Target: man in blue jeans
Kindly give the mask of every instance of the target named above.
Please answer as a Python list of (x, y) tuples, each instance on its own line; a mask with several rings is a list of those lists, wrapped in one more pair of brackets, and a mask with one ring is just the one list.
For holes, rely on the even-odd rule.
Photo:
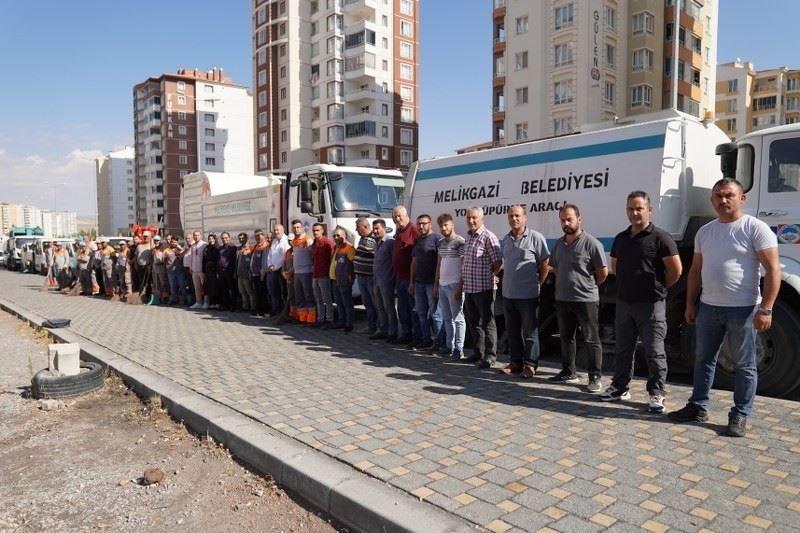
[(377, 333), (377, 310), (373, 299), (374, 287), (374, 261), (376, 242), (369, 220), (365, 217), (359, 217), (356, 222), (356, 230), (359, 236), (354, 263), (354, 267), (361, 298), (366, 310), (368, 327), (363, 333), (371, 336)]
[(434, 295), (438, 300), (438, 309), (441, 315), (442, 329), (445, 333), (444, 341), (440, 353), (449, 356), (454, 360), (460, 360), (463, 354), (464, 341), (466, 330), (466, 324), (463, 309), (464, 301), (463, 292), (457, 299), (455, 295), (457, 290), (461, 293), (462, 279), (461, 272), (464, 254), (465, 239), (456, 234), (453, 218), (449, 213), (443, 213), (436, 218), (443, 239), (439, 241), (437, 257), (438, 261), (435, 278)]
[[(766, 223), (743, 213), (742, 206), (746, 198), (741, 184), (733, 178), (723, 178), (712, 187), (711, 202), (718, 215), (717, 219), (700, 228), (696, 235), (693, 261), (688, 275), (685, 317), (687, 323), (696, 325), (696, 348), (692, 395), (685, 407), (668, 415), (675, 422), (704, 421), (708, 419), (709, 392), (714, 380), (716, 363), (723, 340), (727, 333), (729, 346), (734, 352), (728, 354), (735, 368), (734, 393), (734, 404), (729, 413), (727, 433), (731, 436), (742, 437), (746, 435), (746, 420), (751, 412), (757, 387), (756, 334), (771, 328), (773, 305), (777, 297), (781, 281), (781, 272), (776, 236)], [(760, 265), (765, 271), (763, 298), (760, 292)]]
[(417, 217), (417, 225), (419, 229), (419, 235), (413, 247), (409, 291), (414, 295), (415, 311), (419, 321), (420, 341), (418, 348), (423, 350), (434, 349), (438, 351), (439, 346), (437, 344), (439, 331), (442, 325), (441, 315), (438, 310), (436, 297), (434, 295), (434, 286), (438, 252), (438, 244), (442, 240), (442, 236), (432, 231), (432, 221), (430, 215), (424, 214)]

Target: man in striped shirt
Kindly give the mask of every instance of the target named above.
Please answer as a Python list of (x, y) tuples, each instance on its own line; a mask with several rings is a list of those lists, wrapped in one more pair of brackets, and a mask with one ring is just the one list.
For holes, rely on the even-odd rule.
[(448, 355), (454, 360), (458, 360), (462, 358), (466, 326), (463, 311), (463, 293), (459, 298), (455, 297), (456, 290), (461, 288), (461, 272), (464, 253), (465, 239), (455, 233), (453, 217), (448, 213), (443, 213), (436, 219), (443, 239), (438, 243), (438, 260), (436, 270), (434, 288), (434, 296), (438, 299), (438, 303), (445, 334), (444, 350), (443, 354)]
[(477, 364), (480, 369), (489, 369), (496, 360), (497, 333), (494, 317), (494, 307), (496, 284), (496, 275), (502, 267), (502, 255), (499, 241), (495, 234), (488, 230), (484, 224), (484, 213), (482, 207), (470, 207), (467, 211), (466, 221), (468, 230), (468, 236), (465, 243), (462, 270), (462, 289), (455, 292), (456, 299), (460, 298), (463, 290), (465, 303), (464, 305), (467, 327), (471, 329), (474, 343), (474, 354), (464, 361)]
[(356, 230), (360, 237), (356, 251), (354, 263), (354, 268), (361, 298), (366, 310), (368, 327), (363, 333), (371, 336), (377, 332), (377, 314), (373, 298), (374, 287), (373, 276), (373, 270), (376, 242), (372, 234), (372, 227), (366, 217), (359, 217), (356, 222)]

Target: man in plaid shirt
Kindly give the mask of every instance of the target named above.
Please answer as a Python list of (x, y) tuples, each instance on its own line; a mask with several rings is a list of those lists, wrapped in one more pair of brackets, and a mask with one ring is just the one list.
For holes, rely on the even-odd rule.
[[(496, 360), (497, 335), (493, 309), (495, 300), (496, 276), (502, 265), (502, 255), (499, 241), (495, 234), (485, 227), (483, 210), (479, 207), (472, 207), (468, 209), (466, 218), (468, 234), (464, 249), (464, 256), (462, 266), (462, 289), (465, 296), (464, 311), (467, 325), (472, 331), (474, 346), (474, 355), (464, 360), (469, 363), (478, 363), (478, 367), (482, 369), (490, 368)], [(462, 290), (457, 290), (455, 299), (460, 299)]]

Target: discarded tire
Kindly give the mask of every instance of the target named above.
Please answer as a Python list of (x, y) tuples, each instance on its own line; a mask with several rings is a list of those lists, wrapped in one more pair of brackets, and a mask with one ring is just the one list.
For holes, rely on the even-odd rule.
[(32, 380), (32, 391), (33, 397), (38, 399), (53, 398), (69, 398), (79, 396), (102, 388), (104, 383), (104, 373), (103, 368), (100, 364), (92, 362), (81, 362), (80, 366), (81, 370), (79, 374), (71, 376), (61, 376), (53, 375), (47, 368), (36, 373)]

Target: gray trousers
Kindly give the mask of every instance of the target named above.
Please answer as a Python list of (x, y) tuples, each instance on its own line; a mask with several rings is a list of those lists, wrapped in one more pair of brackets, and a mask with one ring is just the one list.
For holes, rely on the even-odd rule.
[(374, 284), (374, 301), (378, 319), (378, 328), (381, 333), (389, 337), (396, 337), (398, 332), (398, 318), (395, 303), (395, 287), (394, 282), (386, 285)]
[(313, 290), (316, 303), (317, 317), (317, 322), (334, 322), (334, 311), (332, 294), (331, 289), (331, 281), (329, 277), (313, 278)]
[(657, 393), (663, 395), (667, 376), (667, 362), (664, 343), (667, 331), (665, 301), (628, 303), (618, 300), (616, 304), (615, 325), (616, 338), (615, 359), (615, 372), (612, 385), (618, 389), (627, 390), (633, 376), (634, 366), (634, 355), (638, 338), (641, 338), (646, 357), (648, 368), (647, 390), (651, 394)]
[(243, 274), (245, 275), (240, 275), (237, 279), (237, 284), (242, 304), (242, 309), (246, 311), (255, 310), (255, 298), (252, 281), (248, 273)]

